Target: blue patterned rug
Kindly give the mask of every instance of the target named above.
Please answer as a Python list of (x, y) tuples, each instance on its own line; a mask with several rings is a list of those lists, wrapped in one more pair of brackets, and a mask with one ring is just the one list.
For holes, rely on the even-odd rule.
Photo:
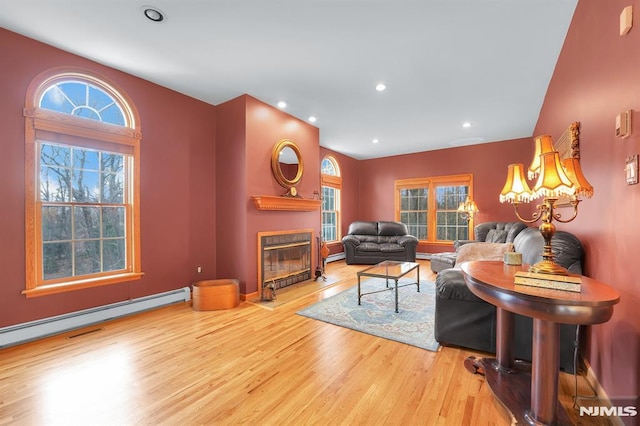
[[(361, 305), (357, 305), (357, 290), (355, 286), (297, 312), (300, 315), (392, 340), (429, 350), (436, 351), (439, 345), (434, 338), (434, 326), (435, 292), (434, 283), (430, 281), (421, 281), (419, 294), (415, 285), (399, 288), (399, 313), (395, 313), (395, 302), (393, 290), (362, 296)], [(385, 288), (385, 280), (374, 278), (362, 282), (362, 292)], [(406, 283), (401, 280), (400, 285)]]

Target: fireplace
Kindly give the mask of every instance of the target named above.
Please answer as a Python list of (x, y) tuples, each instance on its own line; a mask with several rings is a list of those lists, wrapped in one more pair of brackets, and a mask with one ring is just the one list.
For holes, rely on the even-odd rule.
[(312, 238), (313, 230), (296, 230), (292, 231), (262, 232), (258, 233), (258, 280), (261, 296), (265, 296), (265, 288), (273, 291), (304, 281), (310, 280), (312, 276), (311, 266), (312, 252)]

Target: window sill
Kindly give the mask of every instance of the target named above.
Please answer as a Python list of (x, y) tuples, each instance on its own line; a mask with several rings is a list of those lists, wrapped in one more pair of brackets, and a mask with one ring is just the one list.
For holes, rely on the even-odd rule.
[(138, 280), (145, 274), (137, 271), (136, 273), (126, 273), (101, 277), (62, 283), (40, 285), (35, 288), (24, 290), (22, 293), (28, 298), (73, 291), (83, 289), (107, 285), (124, 282)]

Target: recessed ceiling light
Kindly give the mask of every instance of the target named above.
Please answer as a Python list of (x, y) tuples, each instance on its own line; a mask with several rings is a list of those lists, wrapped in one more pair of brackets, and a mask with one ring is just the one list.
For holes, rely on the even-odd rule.
[(467, 122), (463, 122), (462, 125), (463, 128), (468, 128), (472, 127), (473, 123), (468, 121)]
[(164, 21), (165, 18), (163, 13), (158, 9), (154, 7), (150, 6), (143, 6), (142, 10), (145, 16), (145, 17), (154, 22), (159, 22), (157, 23)]
[(378, 139), (374, 139), (373, 138), (372, 143), (376, 144), (380, 142), (379, 141)]
[(278, 107), (282, 109), (287, 107), (287, 103), (283, 101), (279, 101), (277, 104)]
[(308, 119), (308, 121), (313, 123), (317, 121), (317, 118), (314, 116), (310, 116)]
[(380, 92), (385, 90), (386, 89), (386, 85), (383, 83), (378, 83), (376, 86), (376, 90)]

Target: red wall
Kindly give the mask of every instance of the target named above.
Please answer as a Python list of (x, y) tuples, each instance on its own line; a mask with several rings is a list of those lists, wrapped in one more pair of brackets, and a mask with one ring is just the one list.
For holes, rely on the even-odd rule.
[(248, 250), (244, 236), (247, 231), (246, 215), (245, 215), (247, 195), (245, 173), (246, 155), (245, 143), (246, 133), (245, 125), (246, 119), (246, 106), (243, 97), (220, 104), (217, 108), (217, 119), (220, 124), (217, 128), (216, 139), (216, 160), (215, 164), (216, 180), (216, 196), (219, 200), (216, 204), (216, 270), (219, 277), (232, 277), (240, 279), (244, 278), (240, 273), (245, 267), (245, 258)]
[(218, 255), (218, 270), (220, 277), (240, 279), (241, 293), (246, 295), (257, 292), (257, 232), (305, 229), (314, 229), (314, 236), (318, 236), (320, 231), (320, 210), (309, 212), (257, 211), (251, 200), (252, 195), (282, 195), (287, 191), (276, 182), (271, 171), (271, 156), (274, 145), (284, 138), (296, 143), (302, 154), (304, 171), (300, 184), (296, 186), (299, 196), (312, 199), (314, 191), (320, 190), (319, 132), (318, 128), (247, 95), (243, 95), (219, 106), (219, 112), (217, 172), (218, 177), (229, 175), (234, 179), (219, 180), (217, 239)]
[(637, 396), (640, 392), (640, 275), (632, 269), (639, 257), (640, 231), (638, 216), (640, 209), (640, 185), (626, 186), (624, 172), (625, 158), (640, 153), (640, 128), (634, 123), (633, 133), (627, 140), (614, 137), (615, 118), (618, 113), (630, 109), (635, 110), (633, 118), (637, 123), (640, 118), (640, 44), (640, 28), (634, 28), (625, 36), (619, 36), (619, 16), (625, 6), (633, 5), (634, 23), (640, 22), (640, 0), (620, 0), (592, 1), (580, 0), (578, 4), (550, 85), (535, 129), (536, 134), (547, 133), (558, 135), (573, 121), (581, 121), (580, 142), (581, 164), (586, 177), (595, 188), (594, 198), (582, 201), (577, 219), (568, 224), (560, 224), (557, 228), (576, 233), (586, 246), (586, 268), (587, 274), (616, 288), (621, 293), (621, 301), (615, 308), (613, 317), (607, 324), (592, 326), (589, 359), (600, 381), (610, 397)]
[[(330, 155), (336, 159), (338, 163), (342, 179), (340, 220), (341, 234), (338, 239), (347, 234), (349, 225), (353, 222), (359, 220), (359, 187), (360, 161), (340, 153), (328, 149), (320, 146), (320, 163), (325, 156)], [(342, 242), (329, 245), (331, 255), (343, 251)]]
[[(216, 121), (215, 107), (134, 77), (5, 30), (0, 28), (0, 57), (3, 61), (0, 82), (0, 145), (2, 152), (0, 159), (0, 272), (0, 327), (166, 291), (189, 285), (196, 277), (196, 266), (201, 264), (206, 274), (215, 275), (214, 216), (215, 199), (213, 163), (215, 159), (214, 144)], [(28, 299), (20, 293), (25, 287), (24, 222), (24, 118), (22, 114), (27, 87), (35, 76), (45, 70), (57, 66), (78, 66), (101, 74), (115, 82), (130, 96), (139, 112), (143, 137), (141, 145), (141, 257), (144, 277), (138, 281)]]
[[(360, 165), (360, 191), (359, 220), (394, 220), (394, 180), (404, 179), (473, 173), (473, 195), (480, 211), (474, 220), (478, 223), (489, 221), (518, 221), (512, 205), (499, 203), (499, 194), (505, 182), (508, 164), (521, 162), (528, 165), (533, 153), (532, 137), (512, 140), (388, 157), (362, 161)], [(451, 245), (428, 244), (419, 246), (419, 250), (432, 253), (453, 250)]]

